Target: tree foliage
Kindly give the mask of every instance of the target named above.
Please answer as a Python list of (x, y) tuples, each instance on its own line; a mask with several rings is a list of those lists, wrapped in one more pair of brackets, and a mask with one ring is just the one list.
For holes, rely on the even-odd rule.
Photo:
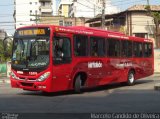
[(0, 40), (0, 63), (3, 63), (10, 60), (10, 57), (12, 53), (12, 42), (9, 42), (6, 50), (8, 55), (9, 56), (6, 56), (4, 51), (6, 51), (4, 49), (3, 40)]
[(154, 33), (155, 39), (156, 48), (160, 48), (160, 12), (152, 12), (150, 5), (148, 5), (144, 8), (147, 10), (149, 16), (150, 14), (151, 18), (152, 16), (154, 21), (155, 27)]

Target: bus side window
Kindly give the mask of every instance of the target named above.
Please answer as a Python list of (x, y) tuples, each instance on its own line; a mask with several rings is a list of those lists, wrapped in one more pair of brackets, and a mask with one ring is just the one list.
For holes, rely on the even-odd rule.
[(104, 56), (105, 54), (105, 38), (95, 37), (91, 37), (90, 40), (90, 46), (91, 52), (91, 56)]
[(144, 57), (148, 57), (148, 44), (146, 43), (143, 44), (144, 52)]
[(57, 37), (59, 38), (54, 38), (53, 45), (53, 51), (54, 55), (53, 53), (54, 59), (54, 64), (58, 64), (69, 63), (71, 62), (71, 44), (69, 39), (67, 38), (61, 38)]
[(127, 57), (128, 53), (127, 52), (128, 48), (128, 44), (126, 40), (121, 40), (121, 56), (123, 57)]
[(153, 56), (152, 55), (152, 44), (150, 43), (149, 42), (148, 47), (149, 57)]
[(139, 43), (139, 57), (143, 57), (143, 50), (142, 43)]
[(152, 44), (150, 43), (144, 43), (143, 45), (144, 53), (144, 57), (148, 57), (152, 56)]
[(113, 57), (119, 57), (120, 55), (120, 41), (117, 39), (109, 38), (108, 41), (108, 54), (107, 52), (108, 56)]
[(142, 43), (138, 42), (134, 42), (134, 57), (143, 57), (143, 50)]
[(88, 44), (88, 37), (83, 35), (75, 35), (74, 38), (74, 55), (77, 56), (88, 56), (88, 52), (87, 48)]
[(132, 41), (127, 41), (128, 43), (128, 49), (127, 47), (128, 51), (127, 50), (128, 54), (127, 56), (129, 57), (132, 57), (133, 54), (132, 53), (133, 46), (132, 45)]

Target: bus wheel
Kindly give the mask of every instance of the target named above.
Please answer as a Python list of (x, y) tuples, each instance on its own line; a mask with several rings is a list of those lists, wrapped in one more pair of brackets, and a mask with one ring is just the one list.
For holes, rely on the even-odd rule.
[(76, 77), (74, 85), (74, 89), (76, 93), (80, 93), (81, 91), (82, 85), (82, 81), (80, 75)]
[(135, 78), (133, 70), (132, 72), (131, 70), (128, 74), (128, 79), (127, 83), (129, 86), (134, 85), (135, 81)]

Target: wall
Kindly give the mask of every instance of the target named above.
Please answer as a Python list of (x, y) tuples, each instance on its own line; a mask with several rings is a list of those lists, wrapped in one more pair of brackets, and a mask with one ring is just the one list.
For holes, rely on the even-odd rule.
[(160, 49), (156, 49), (155, 51), (154, 49), (154, 70), (156, 73), (160, 73)]
[(153, 34), (154, 26), (153, 18), (149, 16), (146, 15), (146, 13), (140, 12), (135, 12), (133, 13), (132, 14), (132, 33), (144, 33)]
[(62, 20), (64, 24), (65, 21), (70, 22), (68, 21), (72, 22), (73, 27), (74, 26), (85, 26), (85, 21), (89, 19), (87, 18), (72, 18), (61, 16), (55, 16), (51, 17), (41, 17), (40, 24), (46, 24), (59, 25), (59, 21)]

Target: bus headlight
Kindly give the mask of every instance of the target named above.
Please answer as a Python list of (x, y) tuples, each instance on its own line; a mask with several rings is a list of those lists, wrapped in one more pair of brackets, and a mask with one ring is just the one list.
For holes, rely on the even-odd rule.
[(45, 73), (38, 78), (37, 81), (43, 81), (49, 77), (50, 73), (51, 72), (47, 72)]
[(16, 76), (13, 71), (10, 73), (10, 74), (12, 78), (19, 80), (19, 77)]

